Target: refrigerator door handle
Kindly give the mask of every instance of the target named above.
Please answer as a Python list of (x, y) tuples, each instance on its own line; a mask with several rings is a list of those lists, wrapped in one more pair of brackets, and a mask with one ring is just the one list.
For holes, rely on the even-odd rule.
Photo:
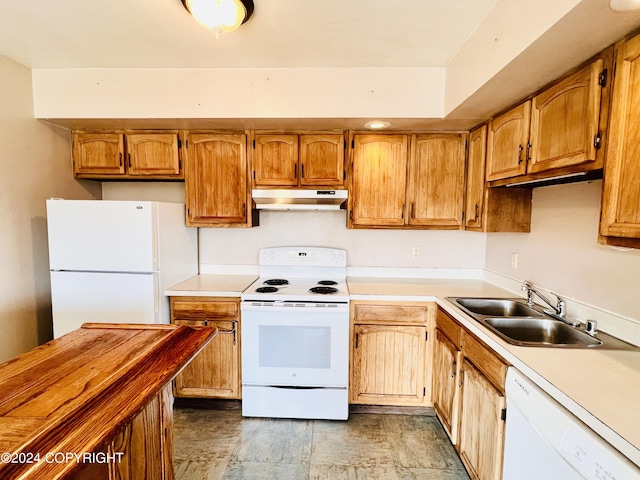
[(158, 234), (157, 230), (154, 230), (153, 235), (153, 260), (154, 268), (157, 268), (158, 256)]
[(159, 302), (160, 298), (159, 289), (159, 282), (157, 278), (155, 278), (154, 281), (154, 312), (158, 314), (160, 307)]

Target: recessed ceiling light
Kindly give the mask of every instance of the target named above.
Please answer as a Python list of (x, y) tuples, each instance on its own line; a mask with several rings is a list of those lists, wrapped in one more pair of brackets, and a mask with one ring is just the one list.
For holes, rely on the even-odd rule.
[(364, 124), (365, 129), (366, 128), (373, 129), (382, 129), (390, 126), (392, 124), (389, 122), (378, 120), (372, 120), (374, 121), (369, 121)]
[(610, 6), (612, 10), (620, 12), (636, 10), (640, 9), (640, 0), (610, 0)]

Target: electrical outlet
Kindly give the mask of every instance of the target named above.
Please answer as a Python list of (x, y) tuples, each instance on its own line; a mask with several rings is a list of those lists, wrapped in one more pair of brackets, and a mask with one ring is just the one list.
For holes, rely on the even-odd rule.
[(412, 257), (413, 259), (417, 259), (420, 258), (420, 248), (419, 246), (416, 246), (412, 247)]
[(518, 253), (514, 253), (511, 253), (511, 268), (513, 269), (517, 269), (518, 267)]

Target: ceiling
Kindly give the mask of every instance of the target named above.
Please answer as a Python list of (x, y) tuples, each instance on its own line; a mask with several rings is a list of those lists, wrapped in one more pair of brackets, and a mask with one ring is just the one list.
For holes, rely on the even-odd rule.
[[(580, 0), (571, 11), (536, 38), (531, 38), (525, 49), (505, 64), (498, 64), (492, 55), (503, 48), (499, 42), (505, 10), (515, 10), (523, 19), (521, 31), (527, 35), (527, 12), (534, 10), (523, 0), (255, 0), (255, 14), (237, 31), (217, 37), (192, 18), (179, 0), (0, 0), (0, 54), (33, 69), (147, 68), (204, 69), (281, 68), (448, 67), (447, 82), (457, 53), (479, 40), (495, 40), (495, 44), (487, 45), (487, 55), (476, 59), (479, 65), (496, 65), (485, 80), (442, 119), (388, 118), (396, 129), (468, 129), (535, 91), (640, 26), (640, 12), (615, 13), (609, 7), (609, 0)], [(365, 119), (345, 118), (171, 119), (92, 119), (67, 117), (48, 120), (69, 128), (273, 128), (330, 128), (360, 128)], [(494, 28), (487, 35), (487, 22)], [(512, 36), (504, 45), (514, 45)]]
[(179, 0), (1, 0), (0, 5), (0, 53), (30, 68), (87, 68), (91, 67), (124, 68), (325, 67), (354, 67), (445, 66), (495, 4), (496, 0), (256, 0), (254, 15), (238, 31), (216, 38), (214, 34), (195, 22)]

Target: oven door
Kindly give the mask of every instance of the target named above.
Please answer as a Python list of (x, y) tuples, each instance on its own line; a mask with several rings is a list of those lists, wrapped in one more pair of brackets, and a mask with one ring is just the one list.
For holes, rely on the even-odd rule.
[(348, 304), (329, 304), (289, 302), (245, 302), (241, 304), (242, 372), (242, 381), (244, 385), (317, 387), (348, 387), (348, 363), (349, 309)]

